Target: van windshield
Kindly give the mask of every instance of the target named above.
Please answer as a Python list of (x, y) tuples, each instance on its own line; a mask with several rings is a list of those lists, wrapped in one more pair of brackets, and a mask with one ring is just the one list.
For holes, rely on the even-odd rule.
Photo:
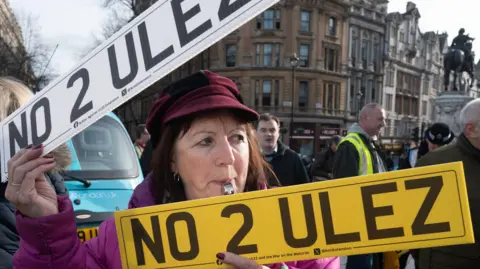
[(105, 116), (75, 136), (68, 142), (72, 155), (72, 164), (66, 169), (66, 173), (74, 177), (89, 179), (116, 179), (135, 178), (139, 176), (138, 160), (134, 152), (132, 143), (121, 124), (110, 116)]

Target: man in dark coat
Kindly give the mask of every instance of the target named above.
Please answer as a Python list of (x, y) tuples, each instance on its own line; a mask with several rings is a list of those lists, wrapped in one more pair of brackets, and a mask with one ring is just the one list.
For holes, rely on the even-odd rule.
[[(359, 122), (352, 125), (349, 129), (347, 135), (341, 142), (338, 147), (335, 157), (333, 172), (333, 177), (336, 179), (372, 174), (382, 173), (387, 171), (385, 160), (382, 159), (379, 147), (375, 140), (378, 136), (381, 130), (385, 125), (385, 111), (379, 104), (371, 103), (364, 106), (359, 114)], [(348, 257), (347, 262), (346, 269), (376, 269), (381, 268), (382, 258), (382, 254), (364, 254), (362, 255), (353, 255)], [(367, 156), (370, 156), (370, 160), (366, 160)], [(372, 167), (367, 167), (369, 162)]]
[[(274, 172), (282, 186), (287, 186), (308, 183), (309, 181), (308, 175), (305, 167), (299, 155), (282, 143), (279, 139), (279, 132), (280, 122), (278, 118), (269, 114), (262, 114), (257, 125), (257, 136), (266, 161), (269, 162)], [(275, 182), (271, 181), (270, 184), (275, 185)]]
[(420, 167), (461, 161), (463, 164), (473, 229), (476, 242), (472, 244), (440, 247), (422, 249), (418, 250), (417, 258), (419, 265), (419, 269), (441, 268), (444, 269), (473, 268), (480, 268), (480, 235), (480, 181), (478, 176), (480, 172), (480, 99), (475, 99), (467, 104), (462, 110), (460, 114), (460, 123), (463, 129), (462, 133), (455, 142), (432, 151), (428, 153), (419, 160), (416, 167)]
[(332, 137), (329, 141), (327, 149), (320, 152), (316, 154), (314, 163), (311, 165), (310, 172), (311, 177), (312, 181), (333, 179), (332, 174), (335, 154), (337, 150), (337, 146), (341, 140), (340, 136), (337, 135)]

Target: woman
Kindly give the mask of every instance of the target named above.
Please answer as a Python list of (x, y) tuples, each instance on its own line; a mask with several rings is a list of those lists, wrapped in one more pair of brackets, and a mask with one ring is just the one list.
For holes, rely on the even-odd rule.
[[(128, 207), (135, 208), (224, 195), (223, 184), (228, 181), (232, 184), (235, 193), (254, 191), (267, 188), (268, 165), (264, 162), (257, 144), (251, 122), (258, 120), (259, 115), (242, 104), (240, 93), (232, 81), (207, 71), (198, 73), (174, 83), (166, 88), (154, 105), (147, 121), (147, 126), (154, 150), (153, 155), (152, 172), (135, 190)], [(16, 268), (121, 268), (121, 263), (114, 219), (106, 220), (100, 227), (99, 236), (83, 244), (77, 239), (71, 203), (67, 197), (56, 197), (51, 188), (47, 188), (42, 173), (49, 170), (53, 165), (39, 158), (43, 149), (24, 149), (14, 156), (9, 164), (9, 183), (7, 192), (9, 200), (17, 206), (19, 211), (17, 225), (22, 241), (20, 248), (15, 256), (14, 263)], [(260, 268), (300, 268), (339, 269), (339, 258), (318, 259), (270, 265), (270, 267), (261, 266), (249, 259), (227, 252), (217, 253), (218, 259), (239, 269)], [(48, 227), (55, 227), (63, 232), (54, 232)], [(31, 178), (25, 177), (25, 171), (30, 171)]]
[[(15, 221), (15, 207), (5, 199), (5, 191), (7, 187), (7, 183), (0, 183), (0, 268), (12, 268), (12, 259), (19, 246), (20, 239), (17, 233)], [(12, 78), (0, 77), (0, 122), (6, 118), (17, 109), (28, 102), (33, 96), (31, 90), (21, 82)], [(55, 150), (53, 154), (57, 160), (56, 164), (52, 166), (52, 171), (45, 174), (45, 178), (54, 188), (57, 195), (67, 195), (67, 191), (62, 177), (56, 171), (64, 169), (70, 164), (71, 160), (70, 153), (67, 146), (63, 145)]]

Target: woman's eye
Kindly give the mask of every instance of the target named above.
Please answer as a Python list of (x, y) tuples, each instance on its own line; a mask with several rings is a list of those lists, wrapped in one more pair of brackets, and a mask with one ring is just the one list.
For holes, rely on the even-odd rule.
[(245, 136), (240, 134), (236, 134), (238, 135), (234, 135), (233, 138), (235, 141), (240, 142), (244, 142), (245, 140)]
[(208, 137), (204, 139), (198, 144), (205, 146), (211, 145), (213, 143), (213, 139), (210, 137)]

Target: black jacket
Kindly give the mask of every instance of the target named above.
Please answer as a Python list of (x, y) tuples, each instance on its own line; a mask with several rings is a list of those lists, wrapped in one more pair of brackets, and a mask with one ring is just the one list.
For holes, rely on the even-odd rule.
[[(351, 142), (345, 141), (340, 144), (337, 148), (337, 153), (336, 151), (333, 172), (333, 178), (342, 178), (353, 177), (358, 176), (359, 166), (359, 156), (357, 151), (355, 147)], [(362, 140), (367, 147), (372, 157), (378, 156), (383, 165), (386, 170), (387, 167), (386, 162), (381, 158), (381, 154), (378, 153), (379, 147), (372, 142), (371, 142), (361, 133), (358, 134)], [(373, 159), (373, 172), (378, 174), (379, 170), (378, 163)]]
[(143, 176), (146, 178), (146, 176), (150, 173), (151, 169), (152, 156), (154, 148), (153, 150), (153, 148), (151, 140), (149, 140), (146, 144), (146, 145), (142, 154), (139, 161), (141, 166)]
[(466, 186), (473, 231), (475, 239), (475, 243), (471, 244), (456, 245), (426, 248), (414, 251), (414, 258), (416, 255), (421, 269), (425, 268), (460, 269), (480, 268), (480, 182), (479, 178), (480, 170), (480, 149), (475, 148), (463, 134), (458, 137), (456, 142), (440, 148), (428, 153), (418, 161), (416, 167), (421, 167), (456, 162), (462, 162), (463, 166)]
[(333, 170), (335, 153), (330, 149), (332, 148), (329, 148), (316, 154), (315, 159), (315, 160), (311, 166), (310, 171), (310, 175), (312, 179), (312, 182), (314, 177), (321, 177), (325, 178), (330, 179)]
[[(283, 144), (282, 142), (278, 141), (277, 146), (277, 150), (270, 162), (272, 169), (279, 180), (282, 186), (288, 186), (306, 183), (310, 182), (308, 176), (306, 169), (299, 155), (295, 152)], [(272, 181), (270, 185), (275, 185)]]
[(20, 239), (16, 230), (15, 209), (13, 205), (5, 199), (4, 195), (6, 187), (6, 183), (0, 183), (0, 269), (9, 269), (13, 268), (12, 261), (13, 256), (19, 247)]

